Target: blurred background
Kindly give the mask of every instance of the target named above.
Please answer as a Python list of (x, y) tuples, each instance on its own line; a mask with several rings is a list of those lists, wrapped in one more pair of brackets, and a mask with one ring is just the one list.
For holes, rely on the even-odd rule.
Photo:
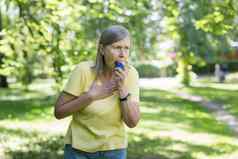
[(129, 130), (129, 140), (128, 159), (238, 159), (238, 141), (237, 137), (238, 115), (238, 19), (238, 3), (234, 0), (130, 0), (0, 0), (0, 159), (48, 159), (63, 158), (63, 138), (70, 118), (58, 121), (53, 117), (53, 106), (58, 94), (63, 87), (72, 70), (80, 61), (89, 60), (95, 60), (97, 43), (100, 33), (107, 27), (114, 24), (120, 24), (128, 28), (132, 37), (132, 47), (130, 53), (130, 61), (137, 69), (140, 75), (142, 119), (137, 128)]

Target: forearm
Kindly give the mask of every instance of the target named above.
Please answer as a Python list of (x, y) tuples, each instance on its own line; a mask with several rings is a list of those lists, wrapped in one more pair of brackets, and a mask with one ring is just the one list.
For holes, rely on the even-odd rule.
[[(127, 100), (123, 101), (120, 102), (121, 110), (122, 114), (122, 118), (124, 122), (125, 122), (128, 127), (132, 128), (136, 126), (139, 121), (140, 117), (139, 104), (138, 102), (133, 101), (133, 99), (130, 99), (130, 96)], [(119, 93), (120, 97), (125, 97), (128, 93), (128, 91), (124, 88), (120, 90), (119, 89)]]
[(134, 102), (130, 100), (126, 101), (121, 102), (121, 106), (122, 116), (123, 121), (125, 122), (128, 127), (132, 128), (136, 126), (139, 121), (140, 117), (140, 113), (138, 103), (136, 102)]
[(80, 111), (90, 104), (93, 100), (89, 94), (87, 93), (83, 93), (83, 94), (73, 100), (69, 101), (70, 102), (63, 103), (56, 107), (55, 111), (55, 115), (57, 119), (61, 119), (66, 117), (76, 112)]

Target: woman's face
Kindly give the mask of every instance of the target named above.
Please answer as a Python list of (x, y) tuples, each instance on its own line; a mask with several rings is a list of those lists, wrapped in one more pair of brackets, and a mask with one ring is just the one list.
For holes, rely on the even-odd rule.
[(115, 67), (114, 66), (115, 61), (119, 61), (125, 64), (128, 60), (129, 54), (130, 44), (130, 40), (129, 36), (128, 36), (123, 39), (105, 47), (103, 53), (105, 62), (107, 67), (111, 69)]

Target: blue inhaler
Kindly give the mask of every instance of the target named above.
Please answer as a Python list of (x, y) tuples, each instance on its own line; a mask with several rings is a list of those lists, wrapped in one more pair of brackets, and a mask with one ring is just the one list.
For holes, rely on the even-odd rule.
[(118, 61), (115, 61), (115, 68), (119, 68), (123, 70), (125, 69), (124, 64)]

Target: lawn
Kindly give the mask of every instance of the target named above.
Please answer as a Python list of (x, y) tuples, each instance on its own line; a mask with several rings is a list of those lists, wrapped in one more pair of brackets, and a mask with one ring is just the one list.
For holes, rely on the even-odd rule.
[[(238, 140), (234, 133), (223, 123), (217, 122), (213, 116), (206, 110), (195, 103), (184, 100), (177, 97), (170, 93), (159, 90), (147, 90), (145, 89), (141, 91), (141, 109), (142, 117), (138, 126), (133, 129), (128, 129), (129, 133), (129, 138), (128, 159), (222, 159), (235, 156), (238, 157)], [(47, 94), (46, 92), (36, 91), (27, 91), (14, 89), (0, 90), (0, 159), (54, 159), (63, 158), (63, 137), (66, 130), (69, 118), (59, 121), (55, 119), (52, 114), (53, 110), (53, 106), (56, 96)], [(230, 97), (234, 92), (227, 92)]]
[(191, 87), (185, 88), (183, 88), (183, 90), (191, 94), (198, 95), (203, 97), (208, 100), (211, 100), (222, 105), (223, 108), (230, 113), (238, 118), (238, 78), (238, 73), (233, 73), (228, 76), (226, 81), (224, 82), (226, 83), (218, 83), (213, 79), (215, 78), (209, 77), (203, 78), (197, 82)]

